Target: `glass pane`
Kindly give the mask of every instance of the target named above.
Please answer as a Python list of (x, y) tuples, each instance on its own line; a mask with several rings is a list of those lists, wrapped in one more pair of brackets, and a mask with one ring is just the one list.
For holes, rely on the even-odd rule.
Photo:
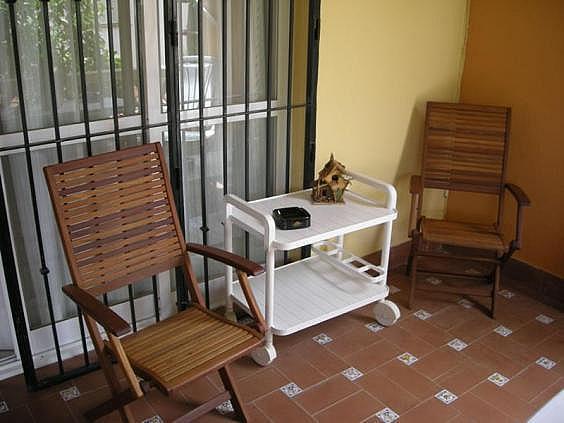
[(4, 2), (0, 2), (0, 56), (3, 60), (0, 60), (0, 134), (21, 130), (21, 123), (19, 109), (13, 50), (11, 40), (11, 34), (8, 10), (8, 5)]

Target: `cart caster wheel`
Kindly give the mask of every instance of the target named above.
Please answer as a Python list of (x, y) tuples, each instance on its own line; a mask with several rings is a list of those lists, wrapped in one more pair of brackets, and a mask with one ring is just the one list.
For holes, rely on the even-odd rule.
[(383, 326), (390, 326), (394, 324), (399, 318), (401, 314), (398, 306), (394, 303), (388, 300), (381, 300), (374, 305), (373, 309), (373, 313), (375, 318), (377, 322)]
[(266, 366), (272, 363), (277, 356), (276, 350), (273, 345), (269, 346), (264, 345), (266, 346), (259, 347), (252, 351), (251, 354), (252, 359), (258, 364), (262, 366)]

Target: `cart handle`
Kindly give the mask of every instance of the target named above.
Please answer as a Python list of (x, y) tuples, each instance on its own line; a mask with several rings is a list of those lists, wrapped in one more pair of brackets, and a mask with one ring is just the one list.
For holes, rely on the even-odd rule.
[(239, 197), (233, 194), (226, 194), (224, 198), (226, 205), (226, 218), (228, 219), (233, 215), (229, 207), (233, 207), (244, 213), (260, 222), (263, 226), (265, 230), (264, 239), (264, 244), (266, 249), (269, 249), (272, 242), (273, 242), (275, 234), (275, 223), (272, 216), (263, 214), (255, 210), (247, 204), (248, 203)]
[(357, 173), (353, 171), (347, 170), (346, 174), (352, 177), (353, 179), (365, 184), (373, 187), (380, 191), (384, 191), (387, 195), (386, 202), (386, 208), (393, 210), (397, 209), (396, 208), (397, 198), (397, 192), (394, 186), (381, 180), (377, 179), (361, 174)]

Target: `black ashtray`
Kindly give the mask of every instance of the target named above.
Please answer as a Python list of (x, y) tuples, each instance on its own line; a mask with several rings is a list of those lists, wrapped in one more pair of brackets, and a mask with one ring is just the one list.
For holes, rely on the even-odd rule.
[(305, 209), (298, 207), (288, 207), (284, 208), (280, 208), (273, 210), (273, 217), (276, 225), (279, 229), (286, 230), (306, 228), (310, 226), (310, 215)]

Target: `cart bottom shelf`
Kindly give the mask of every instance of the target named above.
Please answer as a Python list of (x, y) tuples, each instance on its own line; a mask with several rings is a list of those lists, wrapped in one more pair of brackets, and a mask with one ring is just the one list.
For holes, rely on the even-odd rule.
[[(358, 308), (370, 303), (384, 299), (388, 294), (388, 286), (384, 283), (374, 283), (361, 276), (356, 276), (321, 260), (317, 255), (304, 260), (280, 267), (275, 270), (274, 295), (274, 317), (271, 331), (276, 335), (288, 335)], [(248, 279), (261, 311), (265, 314), (265, 274)], [(244, 295), (238, 283), (233, 285), (233, 298), (239, 305), (248, 310)]]

